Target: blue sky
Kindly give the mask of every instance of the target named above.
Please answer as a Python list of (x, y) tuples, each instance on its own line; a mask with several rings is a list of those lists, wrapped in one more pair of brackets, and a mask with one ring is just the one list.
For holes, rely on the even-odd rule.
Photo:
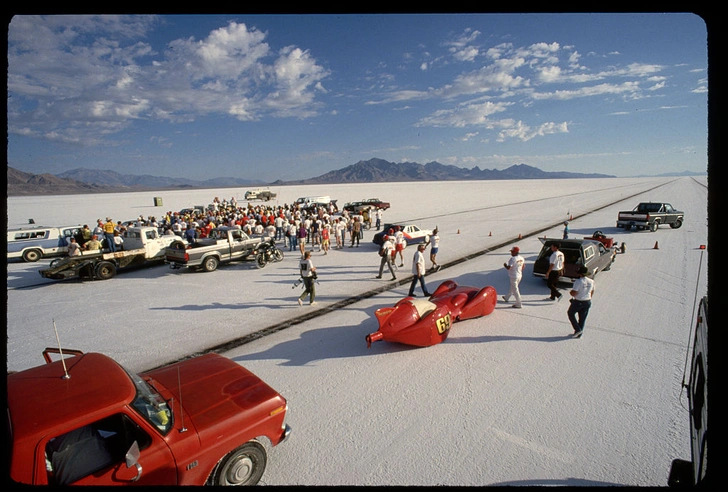
[(692, 14), (432, 14), (85, 16), (16, 16), (10, 21), (8, 35), (8, 165), (29, 173), (57, 173), (76, 168), (111, 169), (124, 174), (146, 174), (200, 179), (229, 176), (267, 181), (309, 178), (375, 157), (394, 162), (438, 162), (466, 168), (499, 169), (523, 163), (548, 171), (598, 172), (622, 176), (688, 171), (703, 172), (707, 167), (707, 27), (701, 18)]

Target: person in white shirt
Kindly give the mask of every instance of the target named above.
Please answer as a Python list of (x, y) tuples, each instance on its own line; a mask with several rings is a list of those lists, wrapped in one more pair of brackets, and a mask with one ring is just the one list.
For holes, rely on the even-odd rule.
[(508, 261), (503, 264), (508, 272), (510, 287), (509, 293), (501, 297), (507, 303), (512, 295), (515, 299), (515, 304), (511, 307), (516, 308), (522, 308), (522, 302), (519, 288), (519, 284), (522, 278), (522, 273), (525, 263), (525, 259), (519, 254), (520, 250), (518, 246), (511, 248), (511, 256)]
[(549, 259), (549, 266), (547, 272), (546, 271), (547, 284), (550, 290), (550, 295), (549, 299), (560, 301), (563, 295), (557, 289), (556, 285), (560, 276), (562, 275), (564, 266), (564, 254), (560, 250), (560, 243), (553, 243), (551, 246), (552, 253)]
[(380, 251), (381, 260), (380, 262), (379, 273), (376, 278), (381, 279), (383, 271), (385, 264), (386, 264), (389, 270), (392, 275), (392, 280), (396, 280), (396, 276), (393, 268), (392, 261), (392, 252), (394, 248), (394, 244), (389, 236), (384, 236), (382, 245)]
[(81, 255), (81, 248), (79, 244), (77, 243), (76, 239), (72, 237), (68, 246), (68, 256), (77, 256)]
[(398, 225), (394, 234), (395, 254), (395, 259), (398, 253), (400, 257), (400, 267), (404, 266), (403, 260), (404, 260), (403, 256), (403, 252), (406, 247), (406, 240), (403, 232)]
[(431, 268), (433, 272), (439, 271), (441, 267), (436, 261), (436, 256), (439, 250), (439, 244), (440, 238), (437, 227), (433, 231), (432, 235), (428, 238), (425, 244), (427, 245), (431, 245), (430, 256), (430, 260), (432, 264)]
[(573, 338), (579, 338), (582, 336), (587, 316), (591, 306), (591, 302), (594, 292), (594, 280), (585, 276), (588, 271), (587, 266), (581, 265), (578, 271), (578, 277), (570, 291), (571, 298), (570, 301), (570, 306), (567, 311), (568, 318), (574, 330)]
[(423, 292), (426, 297), (430, 297), (431, 295), (427, 290), (424, 279), (425, 269), (426, 271), (424, 254), (423, 253), (426, 247), (424, 243), (420, 243), (416, 252), (413, 257), (413, 261), (412, 272), (414, 276), (410, 286), (408, 296), (415, 297), (414, 290), (418, 281), (419, 282)]

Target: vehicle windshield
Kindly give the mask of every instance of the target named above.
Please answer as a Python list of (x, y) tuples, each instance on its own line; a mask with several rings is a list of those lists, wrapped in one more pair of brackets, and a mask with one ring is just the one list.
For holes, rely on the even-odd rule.
[(165, 436), (171, 430), (173, 423), (173, 414), (167, 403), (157, 391), (138, 375), (130, 371), (125, 369), (135, 385), (137, 394), (132, 404), (134, 408), (142, 417), (153, 425)]

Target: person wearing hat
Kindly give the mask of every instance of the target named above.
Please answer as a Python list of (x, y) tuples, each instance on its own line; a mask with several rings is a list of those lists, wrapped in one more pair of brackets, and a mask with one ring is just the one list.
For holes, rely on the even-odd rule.
[(571, 298), (567, 314), (574, 331), (573, 338), (579, 338), (582, 336), (587, 316), (591, 306), (591, 302), (594, 292), (594, 281), (586, 276), (588, 270), (586, 266), (582, 264), (577, 271), (578, 277), (575, 281), (570, 292)]
[(563, 238), (564, 240), (568, 239), (569, 231), (569, 223), (568, 221), (564, 221), (563, 223), (564, 227), (563, 232)]
[(93, 235), (91, 239), (92, 240), (90, 240), (84, 244), (83, 248), (86, 250), (91, 251), (101, 251), (102, 247), (101, 243), (98, 239), (98, 235)]
[(514, 296), (515, 300), (515, 304), (511, 307), (516, 308), (522, 308), (522, 302), (519, 288), (519, 284), (522, 278), (522, 274), (525, 264), (524, 258), (520, 255), (520, 251), (519, 247), (515, 246), (510, 250), (511, 256), (508, 261), (503, 264), (504, 267), (508, 272), (510, 287), (509, 293), (503, 296), (502, 297), (505, 302), (509, 302), (510, 297)]
[(375, 278), (381, 279), (382, 277), (383, 269), (386, 264), (392, 276), (391, 280), (396, 280), (396, 276), (394, 270), (392, 262), (393, 257), (392, 252), (394, 249), (394, 245), (390, 236), (386, 235), (383, 238), (383, 242), (381, 247), (379, 251), (381, 258), (379, 270), (379, 274)]
[(115, 225), (110, 217), (107, 217), (105, 222), (103, 226), (105, 239), (105, 243), (110, 252), (116, 252), (116, 244), (114, 238)]
[(419, 243), (417, 250), (413, 257), (413, 261), (412, 272), (414, 276), (410, 286), (408, 296), (415, 297), (414, 290), (418, 281), (419, 282), (423, 292), (426, 297), (430, 297), (431, 295), (427, 290), (424, 279), (425, 269), (425, 260), (423, 252), (426, 248), (425, 243)]
[(430, 260), (432, 264), (432, 271), (435, 272), (439, 271), (441, 267), (436, 261), (436, 256), (439, 249), (439, 245), (440, 237), (438, 234), (438, 228), (436, 227), (433, 232), (429, 237), (425, 244), (427, 245), (431, 244), (430, 256)]

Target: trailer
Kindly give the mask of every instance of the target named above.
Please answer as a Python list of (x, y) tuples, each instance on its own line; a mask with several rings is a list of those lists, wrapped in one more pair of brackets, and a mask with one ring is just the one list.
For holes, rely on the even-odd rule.
[(59, 280), (73, 278), (107, 280), (114, 277), (119, 269), (138, 266), (153, 262), (162, 263), (164, 259), (164, 249), (175, 242), (184, 243), (183, 239), (178, 236), (159, 235), (157, 229), (152, 227), (132, 227), (126, 232), (124, 245), (132, 248), (116, 252), (88, 251), (76, 256), (70, 256), (53, 260), (47, 268), (38, 271), (42, 277)]

